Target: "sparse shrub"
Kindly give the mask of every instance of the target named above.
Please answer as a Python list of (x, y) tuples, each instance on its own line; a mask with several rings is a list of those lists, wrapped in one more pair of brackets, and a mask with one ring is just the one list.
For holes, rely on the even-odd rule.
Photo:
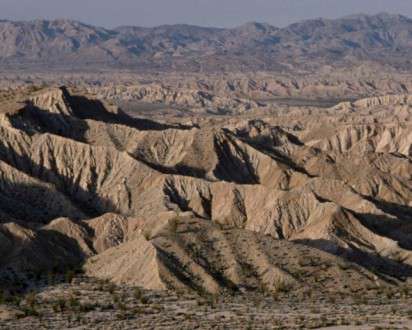
[(39, 317), (40, 315), (38, 311), (33, 307), (26, 307), (22, 309), (23, 313), (24, 313), (24, 317)]
[(117, 315), (117, 319), (122, 320), (126, 320), (128, 318), (128, 314), (123, 310), (121, 310)]
[(394, 295), (395, 294), (391, 291), (393, 290), (388, 289), (386, 293), (386, 297), (389, 299), (392, 299)]
[(351, 268), (351, 264), (343, 260), (342, 260), (338, 262), (337, 265), (340, 269), (345, 271)]
[(149, 299), (147, 297), (143, 296), (140, 298), (140, 302), (143, 304), (148, 304), (149, 303)]
[(408, 297), (409, 295), (409, 288), (407, 286), (403, 286), (401, 289), (401, 293), (403, 296), (404, 297)]
[(85, 304), (80, 304), (80, 311), (86, 313), (92, 311), (96, 308), (96, 305), (95, 304), (87, 303), (83, 303)]
[(81, 315), (78, 313), (76, 313), (73, 318), (73, 321), (77, 323), (80, 323), (81, 321)]
[(69, 283), (73, 283), (72, 282), (75, 276), (75, 272), (72, 270), (68, 270), (67, 272), (66, 270), (65, 277), (65, 281)]
[(177, 233), (178, 225), (178, 220), (179, 222), (178, 218), (173, 219), (169, 220), (169, 224), (168, 222), (170, 232), (173, 233)]
[(217, 297), (217, 296), (210, 294), (206, 296), (206, 301), (209, 306), (213, 308), (214, 308), (217, 303), (218, 298)]
[(290, 291), (293, 285), (292, 284), (292, 283), (283, 279), (277, 279), (274, 285), (276, 292), (286, 292)]
[(71, 296), (69, 300), (69, 305), (71, 309), (79, 309), (80, 307), (80, 301), (76, 298), (73, 296)]
[(17, 294), (9, 296), (7, 300), (12, 304), (16, 306), (20, 306), (22, 298), (18, 295)]
[(134, 287), (134, 291), (133, 294), (135, 299), (137, 300), (141, 300), (141, 299), (143, 295), (142, 294), (142, 290), (141, 292), (140, 288), (136, 287), (135, 289)]
[(52, 306), (53, 310), (56, 312), (63, 312), (65, 310), (66, 306), (66, 302), (63, 298), (59, 298)]
[(115, 290), (116, 290), (116, 286), (113, 284), (109, 284), (108, 288), (107, 289), (110, 294), (114, 294)]
[(34, 307), (36, 303), (36, 296), (34, 292), (31, 292), (27, 294), (25, 298), (26, 303), (30, 308), (34, 308)]

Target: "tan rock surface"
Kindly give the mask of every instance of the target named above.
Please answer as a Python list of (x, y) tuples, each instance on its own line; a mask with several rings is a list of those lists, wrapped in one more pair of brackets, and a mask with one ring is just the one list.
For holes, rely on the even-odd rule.
[[(311, 256), (320, 255), (334, 265), (339, 263), (334, 254), (359, 262), (358, 276), (376, 268), (384, 277), (410, 276), (412, 242), (407, 234), (412, 214), (411, 107), (409, 96), (396, 96), (368, 99), (314, 111), (304, 107), (300, 116), (291, 111), (269, 116), (262, 112), (257, 119), (242, 115), (212, 119), (206, 116), (196, 125), (152, 121), (146, 118), (133, 118), (119, 109), (99, 101), (72, 94), (65, 88), (54, 88), (29, 94), (25, 108), (0, 113), (0, 195), (4, 196), (0, 205), (0, 262), (4, 271), (39, 270), (85, 262), (87, 272), (94, 276), (153, 289), (190, 288), (215, 294), (224, 288), (261, 287), (268, 291), (276, 291), (281, 286), (296, 285), (298, 279), (292, 269), (292, 255), (301, 253), (303, 248)], [(282, 265), (280, 251), (288, 251)], [(345, 273), (338, 274), (346, 282)]]

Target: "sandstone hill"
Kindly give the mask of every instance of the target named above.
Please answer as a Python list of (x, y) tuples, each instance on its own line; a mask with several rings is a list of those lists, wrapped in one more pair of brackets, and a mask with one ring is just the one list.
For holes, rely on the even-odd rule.
[(0, 270), (4, 282), (16, 276), (25, 277), (27, 273), (82, 264), (87, 275), (151, 289), (191, 289), (215, 294), (223, 290), (261, 290), (273, 292), (295, 288), (314, 288), (328, 291), (355, 290), (359, 286), (379, 286), (399, 283), (412, 275), (412, 241), (410, 237), (412, 214), (412, 98), (407, 94), (340, 103), (334, 107), (321, 109), (290, 109), (277, 115), (241, 116), (215, 118), (201, 117), (196, 124), (163, 122), (131, 117), (120, 108), (72, 92), (63, 87), (37, 91), (0, 105)]

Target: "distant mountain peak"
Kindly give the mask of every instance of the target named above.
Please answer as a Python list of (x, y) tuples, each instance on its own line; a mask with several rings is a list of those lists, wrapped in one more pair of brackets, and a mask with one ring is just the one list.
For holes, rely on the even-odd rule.
[(290, 67), (315, 68), (324, 65), (346, 65), (348, 60), (356, 64), (366, 61), (399, 67), (412, 70), (410, 56), (412, 52), (412, 20), (404, 16), (384, 13), (373, 15), (357, 14), (334, 20), (319, 18), (295, 23), (283, 28), (278, 28), (266, 23), (250, 22), (231, 29), (203, 27), (184, 24), (166, 25), (151, 28), (145, 27), (124, 26), (114, 29), (104, 29), (68, 19), (48, 20), (39, 20), (27, 22), (0, 21), (0, 66), (10, 67), (30, 64), (30, 67), (55, 65), (59, 67), (92, 67), (100, 68), (108, 66), (154, 70), (203, 70), (206, 66), (210, 71), (223, 70), (283, 70)]
[(277, 29), (277, 28), (271, 25), (266, 23), (254, 22), (249, 22), (235, 28), (235, 29), (250, 32), (266, 32), (268, 31)]
[(341, 19), (381, 19), (386, 20), (390, 19), (391, 20), (395, 20), (407, 18), (408, 17), (398, 14), (394, 14), (385, 12), (381, 12), (373, 15), (369, 15), (362, 13), (354, 14), (346, 16), (345, 16)]

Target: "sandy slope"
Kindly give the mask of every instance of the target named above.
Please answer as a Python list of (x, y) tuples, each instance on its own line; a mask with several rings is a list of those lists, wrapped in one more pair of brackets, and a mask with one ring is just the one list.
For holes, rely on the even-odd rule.
[[(326, 263), (321, 275), (338, 281), (324, 286), (329, 290), (339, 290), (345, 285), (382, 285), (390, 278), (401, 278), (410, 276), (412, 242), (408, 236), (412, 212), (412, 154), (411, 99), (404, 95), (367, 99), (297, 116), (293, 113), (249, 119), (243, 117), (213, 121), (206, 118), (197, 125), (163, 123), (130, 117), (120, 110), (98, 101), (71, 94), (64, 88), (54, 88), (29, 95), (25, 104), (0, 114), (0, 244), (2, 273), (31, 269), (39, 270), (85, 262), (85, 271), (94, 276), (153, 289), (190, 287), (197, 290), (215, 293), (223, 288), (281, 290), (291, 285), (301, 287), (318, 285), (316, 281), (300, 282), (302, 265), (316, 257), (315, 269)], [(343, 262), (337, 255), (359, 263), (357, 267), (338, 267)], [(348, 272), (357, 278), (349, 280)]]

